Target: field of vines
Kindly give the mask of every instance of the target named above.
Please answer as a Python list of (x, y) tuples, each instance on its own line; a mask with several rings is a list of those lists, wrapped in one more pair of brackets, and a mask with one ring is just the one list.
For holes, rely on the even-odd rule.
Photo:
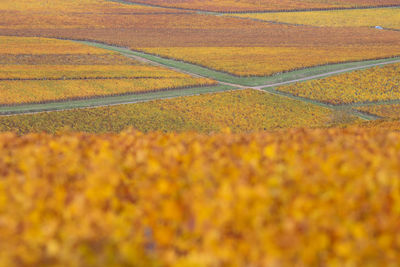
[(165, 68), (150, 66), (113, 65), (1, 65), (0, 74), (0, 80), (12, 80), (35, 79), (39, 79), (43, 80), (48, 79), (126, 79), (137, 79), (141, 78), (158, 79), (175, 79), (187, 79), (188, 75), (172, 71)]
[(35, 37), (16, 37), (0, 36), (0, 54), (4, 56), (15, 55), (37, 55), (44, 54), (61, 55), (88, 54), (93, 55), (106, 54), (110, 54), (110, 52), (97, 48), (80, 44), (73, 42), (54, 39), (41, 38)]
[[(64, 1), (38, 1), (28, 5), (26, 0), (7, 0), (8, 4), (0, 5), (0, 13), (2, 20), (0, 27), (0, 35), (36, 36), (75, 39), (87, 39), (136, 49), (151, 48), (161, 50), (179, 47), (193, 47), (202, 58), (193, 59), (185, 53), (174, 53), (177, 59), (191, 60), (208, 67), (243, 75), (265, 75), (283, 70), (346, 60), (357, 60), (398, 55), (400, 39), (400, 34), (363, 27), (319, 27), (282, 25), (229, 17), (197, 14), (180, 10), (163, 9), (133, 5), (124, 5), (113, 2), (86, 0), (85, 11), (77, 12), (83, 7), (78, 5), (78, 1), (71, 1), (72, 7), (61, 8)], [(258, 53), (241, 55), (233, 57), (232, 48), (251, 50), (256, 46)], [(260, 67), (260, 59), (268, 59), (269, 51), (275, 51), (273, 66), (269, 66), (270, 61)], [(276, 66), (276, 62), (291, 63), (287, 58), (295, 58), (297, 63), (288, 68)], [(219, 57), (204, 55), (204, 51), (212, 52), (218, 49)], [(290, 48), (295, 49), (293, 53), (286, 52)], [(315, 62), (306, 62), (315, 57)], [(45, 8), (47, 12), (36, 11)], [(325, 51), (336, 51), (329, 54)]]
[(335, 105), (363, 102), (368, 102), (392, 100), (396, 100), (400, 99), (400, 90), (399, 86), (400, 82), (400, 64), (392, 64), (381, 67), (376, 67), (352, 72), (326, 78), (293, 84), (276, 88), (277, 90), (299, 96)]
[(362, 107), (358, 107), (357, 110), (371, 114), (376, 115), (383, 118), (394, 119), (400, 120), (400, 104), (395, 104), (393, 105), (374, 105)]
[(64, 12), (64, 14), (74, 12), (83, 13), (89, 11), (95, 13), (121, 13), (126, 12), (135, 13), (146, 13), (169, 12), (170, 10), (159, 8), (131, 5), (126, 5), (116, 2), (105, 0), (68, 0), (70, 1), (58, 0), (46, 1), (40, 0), (36, 1), (26, 0), (2, 0), (0, 3), (0, 11), (6, 10), (10, 12), (27, 13), (35, 14), (40, 13), (44, 13), (43, 10), (47, 13), (57, 13)]
[(10, 105), (28, 103), (40, 103), (52, 101), (63, 101), (71, 99), (81, 99), (111, 95), (117, 95), (158, 91), (180, 88), (197, 87), (217, 84), (210, 79), (197, 78), (160, 67), (145, 65), (135, 60), (124, 58), (106, 50), (91, 47), (73, 42), (40, 38), (0, 37), (0, 105)]
[(329, 11), (295, 12), (269, 13), (260, 13), (240, 14), (234, 15), (240, 17), (258, 19), (268, 21), (280, 22), (292, 24), (308, 25), (324, 27), (346, 27), (363, 26), (367, 27), (378, 26), (391, 29), (400, 29), (400, 8), (388, 8), (386, 9), (371, 9), (341, 10)]
[[(96, 0), (85, 0), (85, 12), (77, 12), (82, 8), (77, 1), (71, 1), (68, 6), (62, 8), (63, 1), (59, 0), (48, 2), (41, 1), (29, 4), (27, 0), (8, 1), (0, 7), (0, 13), (2, 20), (0, 27), (0, 35), (35, 36), (74, 39), (87, 39), (131, 48), (191, 62), (221, 71), (227, 72), (240, 76), (264, 76), (297, 69), (339, 62), (391, 57), (399, 55), (400, 34), (387, 31), (380, 31), (366, 27), (320, 27), (283, 25), (223, 16), (204, 15), (192, 12), (135, 5), (124, 5), (119, 3)], [(47, 12), (37, 12), (45, 8)]]
[(109, 79), (88, 79), (56, 80), (52, 81), (46, 80), (0, 81), (0, 105), (9, 105), (33, 103), (40, 103), (78, 99), (86, 99), (96, 97), (112, 96), (163, 91), (174, 89), (182, 89), (215, 85), (214, 81), (207, 79), (191, 78), (190, 76), (183, 78), (148, 78), (126, 79), (117, 79), (113, 78)]
[(0, 131), (14, 131), (20, 134), (43, 131), (53, 133), (65, 130), (70, 130), (96, 133), (109, 132), (119, 132), (129, 127), (145, 132), (156, 131), (172, 132), (193, 131), (206, 133), (223, 131), (228, 128), (233, 132), (247, 132), (297, 127), (324, 127), (349, 124), (360, 121), (354, 116), (343, 117), (329, 109), (254, 90), (242, 90), (229, 92), (186, 97), (142, 103), (96, 108), (12, 116), (0, 116)]
[[(112, 66), (121, 65), (133, 65), (137, 66), (139, 65), (143, 66), (145, 64), (122, 55), (118, 54), (109, 53), (103, 54), (93, 54), (89, 53), (81, 54), (80, 53), (74, 54), (0, 54), (0, 64), (4, 67), (8, 65), (12, 65), (16, 67), (19, 65), (35, 65), (37, 68), (40, 65), (72, 65), (76, 66), (87, 65), (85, 66), (94, 65), (114, 65)], [(105, 52), (103, 49), (103, 53)]]
[(381, 120), (377, 120), (371, 121), (358, 123), (357, 126), (364, 128), (381, 129), (398, 131), (399, 133), (400, 129), (400, 120), (398, 119), (379, 119)]
[[(324, 78), (261, 90), (263, 86), (246, 89), (232, 83), (287, 81), (303, 75), (309, 77), (328, 69), (367, 64), (362, 60), (400, 57), (400, 17), (398, 0), (0, 0), (0, 112), (38, 112), (0, 117), (0, 267), (61, 266), (93, 267), (112, 266), (230, 267), (343, 266), (400, 266), (400, 103), (400, 74), (400, 63), (354, 71)], [(209, 71), (177, 62), (168, 61), (170, 67), (161, 67), (163, 63), (149, 65), (143, 52), (195, 64), (235, 76), (216, 74), (226, 83), (198, 77), (209, 77)], [(117, 46), (114, 51), (143, 51), (127, 55), (73, 41), (83, 40)], [(322, 67), (331, 64), (357, 61), (357, 63)], [(91, 105), (99, 107), (71, 109)], [(380, 31), (373, 26), (388, 28)], [(190, 74), (194, 70), (202, 75)]]
[(141, 48), (140, 50), (148, 53), (181, 60), (239, 76), (267, 76), (304, 68), (315, 66), (352, 61), (359, 61), (365, 59), (370, 59), (385, 58), (393, 56), (400, 56), (400, 52), (399, 47), (364, 46), (360, 45), (355, 45), (346, 47), (339, 45), (335, 46), (331, 45), (312, 47), (303, 46), (293, 47), (286, 46), (282, 47), (177, 47), (153, 48)]
[(239, 1), (231, 0), (182, 0), (178, 1), (172, 0), (126, 0), (131, 2), (157, 5), (165, 7), (171, 7), (193, 9), (209, 11), (229, 12), (258, 11), (294, 10), (315, 9), (331, 9), (340, 8), (363, 7), (381, 6), (390, 5), (399, 5), (399, 2), (395, 0), (266, 0), (262, 1), (256, 0), (243, 0)]
[[(400, 38), (399, 34), (362, 27), (347, 27), (343, 28), (331, 27), (289, 26), (223, 16), (216, 16), (197, 14), (132, 14), (128, 12), (123, 14), (95, 13), (88, 11), (82, 14), (74, 12), (68, 13), (61, 10), (53, 15), (49, 13), (20, 13), (10, 15), (9, 10), (4, 10), (3, 18), (5, 27), (0, 29), (0, 35), (9, 35), (55, 37), (74, 39), (88, 39), (131, 48), (150, 47), (241, 47), (298, 46), (317, 47), (322, 45), (343, 46), (357, 45), (366, 46), (399, 47)], [(84, 19), (85, 23), (79, 23)]]
[(107, 135), (71, 134), (52, 135), (34, 134), (21, 137), (8, 133), (0, 135), (0, 266), (41, 266), (45, 265), (70, 266), (330, 266), (396, 266), (400, 259), (399, 215), (400, 211), (400, 132), (370, 129), (325, 130), (288, 130), (271, 133), (202, 135), (194, 133), (170, 134), (152, 133), (147, 135), (133, 131)]

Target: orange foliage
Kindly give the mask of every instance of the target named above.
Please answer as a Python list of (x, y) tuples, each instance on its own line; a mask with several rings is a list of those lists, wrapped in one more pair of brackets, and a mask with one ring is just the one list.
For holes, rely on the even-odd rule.
[(288, 10), (326, 9), (362, 7), (393, 5), (397, 5), (400, 3), (395, 0), (310, 0), (262, 0), (264, 1), (257, 0), (243, 0), (239, 1), (231, 0), (155, 0), (126, 0), (132, 2), (136, 2), (147, 4), (151, 4), (164, 7), (171, 7), (212, 11), (230, 12), (245, 11), (265, 11)]
[(208, 67), (212, 69), (229, 73), (238, 76), (266, 76), (315, 66), (361, 60), (385, 58), (395, 56), (400, 56), (400, 52), (397, 46), (365, 46), (360, 44), (347, 47), (330, 45), (325, 46), (309, 47), (252, 47), (251, 49), (247, 47), (193, 47), (143, 48), (139, 49), (148, 53), (176, 59)]
[(62, 40), (44, 38), (32, 37), (14, 37), (0, 36), (0, 54), (7, 55), (17, 55), (22, 54), (26, 55), (51, 54), (60, 55), (83, 54), (90, 54), (94, 55), (101, 54), (111, 54), (110, 52), (102, 49), (84, 45), (75, 42)]
[(357, 110), (365, 112), (371, 114), (379, 116), (383, 118), (396, 119), (400, 119), (400, 104), (396, 104), (392, 105), (375, 105), (367, 106), (356, 108)]
[[(113, 52), (69, 41), (40, 38), (14, 37), (0, 37), (0, 63), (5, 64), (0, 66), (0, 105), (9, 105), (27, 103), (37, 103), (94, 97), (158, 91), (180, 88), (211, 85), (215, 85), (214, 80), (194, 78), (186, 74), (179, 73), (165, 68), (141, 64), (134, 60), (122, 59)], [(90, 65), (91, 62), (100, 65)], [(89, 61), (82, 62), (85, 58)], [(78, 59), (82, 54), (82, 58)]]
[(323, 11), (285, 12), (252, 13), (235, 14), (235, 16), (240, 17), (249, 18), (267, 21), (272, 21), (280, 23), (286, 23), (298, 25), (308, 25), (324, 27), (352, 27), (356, 26), (363, 27), (371, 27), (379, 25), (380, 26), (387, 29), (400, 29), (400, 8), (379, 8), (377, 9), (358, 9), (334, 11)]
[(399, 208), (400, 204), (400, 133), (395, 131), (362, 129), (330, 130), (288, 130), (272, 133), (202, 135), (193, 133), (173, 134), (127, 132), (111, 135), (63, 134), (54, 136), (41, 134), (18, 137), (12, 134), (0, 134), (0, 266), (42, 266), (48, 264), (59, 266), (312, 266), (395, 266), (400, 260)]
[(360, 70), (342, 74), (322, 79), (314, 80), (292, 84), (284, 86), (278, 87), (277, 90), (293, 94), (294, 95), (312, 99), (332, 104), (345, 104), (363, 102), (371, 102), (392, 100), (396, 100), (400, 99), (400, 92), (399, 88), (400, 78), (399, 74), (400, 70), (400, 63), (371, 68), (364, 70)]
[(358, 126), (365, 128), (381, 129), (392, 130), (400, 131), (400, 120), (381, 120), (383, 119), (380, 120), (370, 121), (362, 123), (359, 123)]
[[(65, 10), (41, 10), (47, 12), (31, 12), (21, 9), (16, 12), (6, 6), (0, 13), (2, 20), (0, 27), (0, 35), (16, 35), (71, 38), (72, 39), (88, 39), (130, 47), (184, 47), (188, 46), (231, 47), (296, 46), (307, 47), (335, 45), (349, 46), (353, 45), (374, 46), (392, 46), (397, 47), (400, 42), (400, 35), (389, 32), (365, 28), (340, 28), (296, 27), (272, 24), (256, 21), (227, 17), (187, 13), (176, 14), (176, 11), (160, 14), (154, 14), (143, 12), (136, 13), (128, 11), (124, 12), (97, 12), (91, 11), (91, 5), (80, 12)], [(122, 7), (131, 8), (129, 4)]]
[[(399, 55), (400, 34), (390, 32), (358, 27), (335, 28), (277, 25), (261, 22), (234, 18), (195, 14), (144, 14), (140, 15), (96, 13), (77, 15), (76, 12), (52, 15), (47, 13), (24, 13), (20, 14), (4, 14), (5, 26), (0, 29), (0, 34), (13, 35), (56, 37), (75, 39), (87, 39), (137, 49), (150, 49), (149, 51), (189, 61), (219, 70), (241, 75), (267, 75), (284, 71), (329, 63), (387, 57)], [(169, 47), (180, 52), (168, 53), (164, 51)], [(190, 52), (186, 53), (180, 47), (189, 47)], [(248, 53), (236, 53), (236, 50), (244, 50)]]
[(207, 133), (224, 131), (228, 127), (233, 132), (250, 132), (262, 130), (273, 130), (282, 128), (301, 127), (322, 127), (337, 126), (346, 123), (354, 123), (360, 121), (355, 117), (349, 116), (346, 121), (340, 121), (334, 110), (287, 98), (253, 90), (238, 90), (238, 91), (182, 97), (141, 103), (75, 110), (12, 116), (0, 116), (0, 131), (15, 131), (21, 134), (44, 131), (54, 133), (66, 127), (72, 130), (96, 133), (111, 132), (120, 132), (129, 126), (144, 132), (155, 131), (173, 132), (192, 131)]
[(58, 79), (62, 80), (71, 79), (134, 79), (142, 78), (157, 79), (167, 78), (171, 79), (175, 78), (179, 79), (190, 78), (187, 74), (172, 71), (168, 69), (154, 66), (144, 65), (139, 66), (131, 65), (2, 65), (0, 71), (0, 80), (27, 80), (31, 79), (42, 80), (54, 80)]
[(59, 101), (65, 101), (75, 99), (84, 99), (96, 97), (111, 96), (152, 92), (159, 91), (163, 91), (180, 88), (182, 89), (194, 87), (209, 86), (217, 84), (213, 81), (208, 79), (194, 78), (187, 76), (183, 78), (175, 78), (172, 72), (173, 77), (159, 78), (118, 79), (113, 78), (109, 79), (88, 79), (66, 80), (60, 80), (48, 81), (44, 80), (0, 81), (0, 105), (10, 105), (32, 103), (39, 103)]
[[(256, 21), (227, 17), (198, 14), (173, 10), (112, 3), (97, 5), (87, 3), (84, 11), (78, 12), (79, 8), (75, 1), (73, 7), (61, 8), (60, 0), (49, 6), (36, 4), (35, 8), (31, 7), (24, 10), (21, 5), (17, 6), (11, 4), (0, 6), (2, 21), (0, 28), (0, 34), (9, 35), (38, 36), (94, 40), (135, 49), (150, 48), (183, 47), (204, 48), (203, 51), (218, 49), (218, 57), (204, 56), (195, 62), (209, 67), (242, 75), (265, 75), (291, 69), (342, 61), (394, 56), (398, 54), (400, 41), (400, 35), (386, 31), (378, 31), (373, 29), (352, 27), (340, 28), (327, 28), (279, 25)], [(275, 51), (273, 63), (281, 62), (286, 66), (290, 58), (297, 57), (297, 63), (287, 68), (283, 67), (269, 66), (269, 61), (263, 61), (269, 54), (261, 51), (249, 56), (244, 54), (243, 59), (232, 57), (231, 47), (253, 51), (247, 47), (262, 47), (265, 51), (269, 49)], [(175, 57), (190, 61), (187, 55), (176, 53)], [(298, 63), (304, 61), (310, 61), (311, 58), (319, 59), (314, 62)], [(233, 65), (229, 60), (234, 60), (237, 67), (236, 71)], [(294, 53), (286, 53), (287, 49), (293, 49)], [(325, 51), (336, 51), (329, 54)], [(260, 68), (263, 64), (265, 69)]]

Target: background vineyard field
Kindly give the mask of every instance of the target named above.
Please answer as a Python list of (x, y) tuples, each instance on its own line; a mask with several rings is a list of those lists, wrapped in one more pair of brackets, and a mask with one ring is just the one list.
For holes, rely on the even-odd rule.
[(293, 24), (306, 25), (325, 27), (352, 27), (356, 26), (365, 27), (373, 27), (378, 26), (390, 29), (400, 29), (400, 8), (383, 8), (381, 9), (365, 9), (324, 11), (302, 12), (263, 13), (240, 14), (234, 15), (239, 17), (248, 18), (277, 22)]
[(114, 52), (68, 41), (46, 39), (41, 38), (2, 37), (0, 47), (0, 105), (10, 105), (32, 103), (40, 103), (52, 101), (64, 101), (74, 99), (81, 99), (106, 96), (159, 91), (174, 89), (217, 85), (214, 81), (203, 78), (194, 78), (189, 75), (180, 73), (161, 67), (146, 65), (135, 60), (122, 57)]
[(396, 56), (400, 56), (399, 48), (391, 47), (354, 45), (345, 47), (341, 44), (337, 46), (331, 45), (322, 45), (315, 47), (300, 46), (294, 47), (287, 46), (283, 47), (188, 47), (148, 48), (140, 48), (141, 51), (166, 57), (181, 60), (210, 68), (216, 70), (229, 73), (234, 75), (247, 77), (256, 76), (267, 76), (315, 66), (372, 59), (387, 58)]
[(165, 7), (173, 7), (202, 10), (207, 11), (237, 12), (254, 11), (269, 11), (284, 10), (288, 11), (310, 9), (332, 9), (341, 8), (364, 7), (369, 7), (391, 5), (399, 5), (398, 1), (394, 0), (341, 0), (337, 1), (329, 0), (304, 1), (298, 0), (268, 0), (264, 1), (246, 0), (239, 1), (229, 0), (205, 0), (207, 1), (196, 0), (192, 1), (188, 0), (175, 1), (171, 0), (127, 0), (128, 2), (132, 2), (157, 5)]
[(400, 104), (396, 104), (392, 105), (373, 105), (361, 107), (356, 108), (361, 111), (379, 116), (383, 118), (395, 119), (399, 120), (400, 118)]
[[(64, 8), (61, 8), (63, 1), (57, 0), (49, 3), (34, 4), (19, 0), (12, 4), (8, 1), (0, 7), (4, 22), (0, 28), (0, 35), (35, 36), (62, 38), (80, 40), (91, 40), (141, 50), (195, 63), (214, 69), (244, 76), (264, 76), (297, 69), (333, 63), (392, 57), (399, 55), (400, 43), (400, 36), (392, 32), (360, 27), (356, 23), (347, 27), (319, 27), (286, 25), (239, 18), (206, 14), (176, 9), (159, 8), (140, 5), (129, 5), (107, 1), (86, 0), (85, 12), (78, 13), (79, 7), (78, 1), (73, 1)], [(353, 6), (365, 5), (365, 1), (338, 3)], [(274, 3), (285, 5), (292, 4), (297, 5), (301, 2), (291, 1), (282, 2), (272, 1)], [(248, 2), (233, 3), (228, 0), (227, 4), (237, 6)], [(380, 3), (371, 0), (367, 6), (373, 6)], [(311, 5), (319, 5), (316, 1), (302, 2)], [(46, 8), (47, 12), (36, 12), (41, 8)], [(261, 6), (257, 2), (248, 1), (253, 5)], [(395, 24), (396, 19), (386, 19)], [(224, 2), (210, 1), (215, 4)], [(23, 10), (20, 6), (27, 6)]]
[(399, 88), (400, 78), (399, 74), (400, 64), (391, 64), (386, 66), (370, 68), (370, 69), (356, 71), (322, 79), (298, 83), (286, 86), (278, 87), (277, 90), (290, 93), (294, 95), (317, 100), (335, 105), (362, 102), (368, 102), (394, 100), (400, 100), (400, 92)]

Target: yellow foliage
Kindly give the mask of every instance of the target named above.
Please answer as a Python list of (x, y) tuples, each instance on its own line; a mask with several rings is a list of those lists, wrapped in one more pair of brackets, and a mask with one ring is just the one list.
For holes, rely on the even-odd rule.
[(359, 123), (358, 126), (365, 128), (377, 128), (391, 130), (395, 130), (400, 131), (400, 121), (398, 120), (374, 120), (376, 121), (371, 121)]
[(32, 37), (10, 37), (0, 36), (0, 54), (9, 54), (13, 55), (18, 54), (61, 54), (105, 54), (105, 53), (109, 54), (112, 53), (103, 49), (93, 47), (69, 41), (53, 39)]
[(394, 5), (399, 4), (394, 0), (261, 0), (239, 0), (241, 1), (233, 0), (168, 0), (127, 0), (131, 2), (160, 5), (166, 7), (171, 7), (195, 9), (211, 11), (237, 12), (239, 11), (243, 12), (248, 11), (275, 11), (284, 10), (289, 11), (314, 9), (364, 7), (368, 7), (390, 5)]
[[(187, 87), (213, 85), (217, 82), (208, 79), (196, 78), (161, 67), (145, 65), (131, 59), (122, 59), (113, 52), (69, 41), (40, 38), (0, 37), (0, 61), (5, 63), (0, 65), (0, 105), (9, 105), (27, 103), (38, 103), (52, 101), (59, 101), (71, 99), (81, 99), (102, 96), (149, 92)], [(25, 64), (18, 63), (25, 60)], [(89, 65), (92, 61), (95, 65)], [(85, 65), (81, 64), (87, 61)]]
[(125, 5), (121, 3), (113, 2), (105, 0), (67, 0), (69, 1), (61, 0), (2, 0), (0, 3), (0, 11), (14, 11), (25, 12), (29, 13), (41, 11), (52, 12), (56, 12), (61, 14), (67, 12), (80, 12), (85, 9), (94, 12), (99, 12), (104, 11), (113, 12), (124, 10), (133, 12), (138, 10), (142, 11), (154, 11), (156, 12), (164, 9), (161, 9), (141, 6), (129, 5)]
[(75, 80), (39, 81), (0, 81), (0, 105), (10, 105), (26, 103), (38, 103), (74, 99), (83, 99), (95, 97), (151, 92), (168, 90), (178, 88), (198, 87), (208, 85), (212, 86), (216, 83), (210, 79), (184, 78), (150, 78), (128, 79), (109, 79)]
[(304, 82), (297, 83), (285, 86), (278, 87), (277, 90), (290, 93), (294, 95), (317, 100), (332, 104), (344, 104), (362, 102), (369, 102), (389, 100), (396, 100), (400, 99), (400, 92), (399, 88), (400, 78), (400, 64), (396, 63), (380, 67), (376, 67), (342, 74), (326, 78)]
[(323, 45), (324, 46), (272, 47), (175, 47), (141, 48), (139, 49), (152, 54), (159, 55), (170, 58), (177, 59), (204, 66), (213, 69), (229, 73), (240, 76), (268, 76), (274, 74), (310, 67), (329, 64), (380, 58), (392, 57), (400, 54), (398, 47), (379, 45), (381, 46), (369, 46), (357, 45), (345, 46)]
[(371, 114), (379, 116), (383, 118), (394, 119), (400, 119), (400, 107), (399, 103), (394, 105), (375, 105), (367, 106), (356, 108), (357, 110)]
[(96, 135), (74, 133), (57, 135), (33, 134), (21, 137), (8, 133), (0, 135), (0, 266), (42, 265), (75, 266), (278, 266), (390, 266), (399, 263), (400, 169), (400, 135), (399, 131), (353, 128), (349, 129), (309, 130), (288, 130), (269, 133), (237, 134), (226, 133), (207, 135), (193, 133), (167, 134), (129, 131), (118, 134)]
[[(341, 121), (335, 120), (335, 111), (322, 107), (287, 98), (253, 90), (240, 90), (229, 92), (191, 96), (126, 105), (35, 114), (8, 116), (0, 116), (0, 131), (17, 131), (18, 133), (37, 132), (45, 131), (54, 133), (66, 127), (72, 130), (90, 132), (119, 132), (130, 126), (145, 132), (158, 130), (167, 132), (176, 131), (185, 131), (189, 130), (207, 133), (214, 132), (228, 132), (227, 128), (234, 132), (245, 132), (296, 127), (324, 127), (346, 123), (357, 122), (357, 117), (349, 116), (348, 121)], [(274, 151), (270, 147), (271, 151), (265, 152), (269, 155), (273, 155)]]
[[(119, 22), (117, 27), (127, 26), (132, 19), (140, 20), (141, 16), (133, 16), (136, 14), (149, 14), (171, 11), (162, 8), (148, 7), (140, 5), (129, 5), (113, 1), (103, 0), (5, 0), (0, 1), (0, 13), (2, 16), (2, 22), (0, 25), (0, 29), (22, 29), (26, 28), (31, 29), (39, 29), (50, 28), (54, 29), (61, 28), (73, 29), (82, 28), (102, 28), (115, 26), (116, 20)], [(183, 11), (175, 11), (175, 13), (186, 13)]]
[(0, 71), (0, 79), (44, 79), (91, 79), (96, 78), (100, 79), (125, 78), (151, 78), (155, 79), (158, 78), (188, 78), (188, 75), (172, 71), (164, 68), (151, 66), (114, 65), (35, 65), (2, 65)]
[(364, 27), (373, 26), (380, 26), (385, 28), (400, 29), (400, 8), (388, 8), (386, 9), (366, 9), (344, 10), (321, 11), (303, 12), (293, 12), (271, 13), (261, 13), (235, 14), (234, 16), (247, 18), (251, 18), (268, 21), (281, 22), (295, 24), (308, 25), (326, 27), (343, 27), (366, 26)]

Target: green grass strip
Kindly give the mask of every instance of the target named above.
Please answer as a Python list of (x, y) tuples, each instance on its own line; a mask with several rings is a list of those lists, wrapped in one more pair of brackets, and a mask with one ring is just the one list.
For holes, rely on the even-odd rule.
[(129, 55), (133, 55), (161, 64), (165, 66), (178, 69), (187, 72), (210, 78), (221, 82), (225, 82), (245, 86), (255, 86), (266, 85), (283, 82), (304, 78), (311, 76), (337, 71), (349, 68), (356, 68), (376, 64), (400, 60), (400, 57), (395, 57), (376, 60), (369, 60), (336, 64), (312, 67), (264, 77), (239, 77), (207, 68), (203, 67), (197, 65), (153, 55), (148, 54), (141, 52), (135, 51), (125, 48), (88, 41), (75, 41), (80, 43), (117, 52)]
[(53, 102), (41, 104), (31, 104), (12, 106), (6, 106), (0, 107), (0, 115), (8, 115), (28, 113), (34, 113), (48, 111), (66, 110), (71, 109), (94, 107), (109, 105), (113, 105), (135, 103), (160, 99), (164, 99), (176, 97), (197, 95), (200, 94), (228, 91), (236, 88), (225, 85), (219, 85), (221, 86), (216, 86), (192, 88), (148, 93), (117, 96), (101, 97), (82, 100), (77, 100), (61, 102)]

